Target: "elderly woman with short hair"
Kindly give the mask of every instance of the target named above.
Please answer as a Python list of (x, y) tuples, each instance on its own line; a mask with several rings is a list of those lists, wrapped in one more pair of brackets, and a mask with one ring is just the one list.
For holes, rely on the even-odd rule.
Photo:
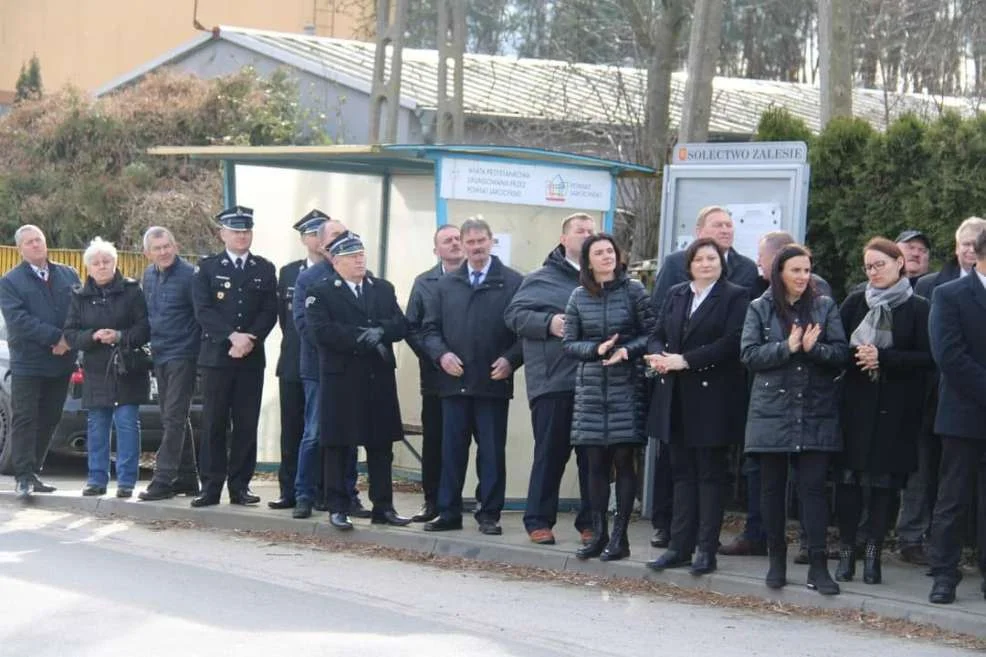
[(82, 255), (88, 274), (84, 283), (74, 289), (64, 333), (71, 347), (82, 352), (83, 384), (83, 406), (88, 412), (87, 435), (88, 467), (87, 483), (82, 492), (84, 496), (105, 495), (109, 479), (111, 426), (115, 427), (117, 454), (117, 497), (129, 498), (138, 479), (140, 446), (139, 405), (147, 400), (149, 391), (149, 363), (140, 350), (149, 340), (150, 331), (145, 300), (137, 281), (123, 276), (117, 269), (118, 254), (113, 244), (96, 237)]

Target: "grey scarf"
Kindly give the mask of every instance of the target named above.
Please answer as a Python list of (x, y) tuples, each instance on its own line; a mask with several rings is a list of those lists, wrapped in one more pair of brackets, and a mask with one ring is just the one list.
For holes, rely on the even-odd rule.
[[(852, 333), (850, 339), (850, 345), (855, 346), (870, 344), (880, 349), (893, 347), (892, 328), (893, 330), (892, 310), (904, 303), (914, 294), (909, 281), (906, 277), (901, 277), (895, 284), (885, 289), (876, 288), (868, 283), (865, 292), (865, 297), (869, 310), (859, 325)], [(879, 375), (877, 371), (869, 371), (870, 380), (876, 380)]]

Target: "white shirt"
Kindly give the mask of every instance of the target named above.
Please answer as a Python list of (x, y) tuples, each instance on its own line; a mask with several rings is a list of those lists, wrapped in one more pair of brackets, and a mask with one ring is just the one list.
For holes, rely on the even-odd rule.
[(306, 269), (309, 268), (313, 267), (316, 263), (311, 260), (310, 258), (306, 258), (306, 262), (305, 267)]
[(577, 271), (581, 271), (580, 268), (580, 264), (577, 262), (570, 259), (566, 257), (566, 261)]
[(959, 279), (963, 278), (971, 273), (971, 270), (968, 270), (960, 267), (960, 272)]
[(470, 285), (477, 286), (483, 283), (490, 269), (492, 262), (492, 258), (491, 256), (482, 270), (480, 270), (481, 274), (477, 282), (472, 274), (475, 272), (470, 265), (466, 267), (468, 272)]
[(975, 269), (976, 273), (979, 278), (980, 282), (986, 287), (986, 275), (985, 275), (976, 268)]
[(238, 256), (234, 254), (227, 249), (226, 254), (232, 266), (236, 267), (236, 262), (237, 258), (241, 258), (242, 267), (245, 268), (249, 258), (249, 252)]
[[(31, 267), (37, 276), (43, 280), (47, 280), (47, 276), (50, 276), (50, 271), (47, 265), (44, 267), (38, 267), (34, 265), (29, 263)], [(42, 277), (41, 272), (45, 272), (45, 277)]]
[(695, 282), (691, 282), (690, 286), (693, 296), (689, 316), (691, 316), (695, 312), (708, 296), (711, 291), (715, 286), (715, 282), (700, 292), (696, 290)]
[(353, 294), (359, 299), (361, 295), (356, 295), (356, 289), (357, 285), (361, 285), (361, 293), (365, 293), (365, 281), (361, 281), (358, 283), (354, 283), (348, 280), (343, 279), (350, 289)]

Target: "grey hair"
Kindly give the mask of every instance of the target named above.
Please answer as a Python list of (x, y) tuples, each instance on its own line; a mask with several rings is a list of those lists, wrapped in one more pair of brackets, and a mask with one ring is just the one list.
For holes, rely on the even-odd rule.
[(114, 262), (118, 261), (118, 251), (112, 242), (105, 241), (100, 237), (95, 237), (83, 253), (83, 261), (86, 266), (90, 265), (92, 260), (98, 255), (103, 254), (110, 256)]
[(490, 226), (481, 215), (476, 215), (470, 217), (464, 221), (460, 227), (460, 232), (463, 236), (468, 232), (475, 231), (483, 231), (492, 239), (493, 234)]
[(30, 224), (26, 224), (21, 226), (16, 230), (14, 236), (15, 244), (18, 248), (20, 246), (25, 234), (32, 231), (39, 233), (44, 239), (45, 237), (44, 233), (40, 228), (35, 225)]
[(986, 230), (986, 220), (976, 216), (971, 216), (963, 221), (956, 230), (955, 237), (956, 242), (959, 242), (961, 234), (965, 232), (973, 232), (974, 236), (978, 236), (983, 230)]
[(142, 240), (143, 248), (145, 252), (149, 250), (149, 243), (151, 239), (167, 237), (173, 245), (175, 242), (174, 236), (169, 229), (159, 226), (152, 226), (145, 231)]
[(785, 246), (796, 243), (796, 241), (790, 233), (783, 231), (773, 231), (765, 234), (761, 239), (761, 244), (769, 248), (771, 252), (776, 252)]

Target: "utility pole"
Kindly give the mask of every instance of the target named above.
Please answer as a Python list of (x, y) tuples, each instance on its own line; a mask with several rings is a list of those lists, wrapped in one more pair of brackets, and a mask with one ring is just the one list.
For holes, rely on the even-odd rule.
[[(402, 62), (402, 53), (407, 13), (407, 0), (377, 0), (377, 19), (376, 42), (373, 82), (371, 90), (371, 111), (369, 127), (369, 142), (376, 144), (397, 142), (397, 134)], [(390, 76), (386, 78), (386, 70), (388, 57), (390, 61)]]
[(830, 120), (837, 117), (849, 117), (853, 116), (852, 99), (852, 61), (851, 16), (847, 0), (819, 0), (819, 46), (821, 97), (821, 128), (825, 127)]
[(695, 0), (689, 44), (687, 70), (688, 74), (682, 107), (682, 120), (679, 129), (679, 142), (702, 142), (707, 140), (713, 91), (713, 82), (717, 60), (720, 54), (721, 36), (724, 8), (724, 0)]
[[(465, 3), (461, 0), (439, 0), (438, 5), (437, 41), (438, 49), (438, 91), (436, 125), (437, 131), (436, 139), (438, 143), (463, 143), (465, 138), (464, 131), (463, 79), (464, 73), (463, 63), (466, 38), (466, 18)], [(448, 93), (449, 66), (452, 66), (452, 95)]]

